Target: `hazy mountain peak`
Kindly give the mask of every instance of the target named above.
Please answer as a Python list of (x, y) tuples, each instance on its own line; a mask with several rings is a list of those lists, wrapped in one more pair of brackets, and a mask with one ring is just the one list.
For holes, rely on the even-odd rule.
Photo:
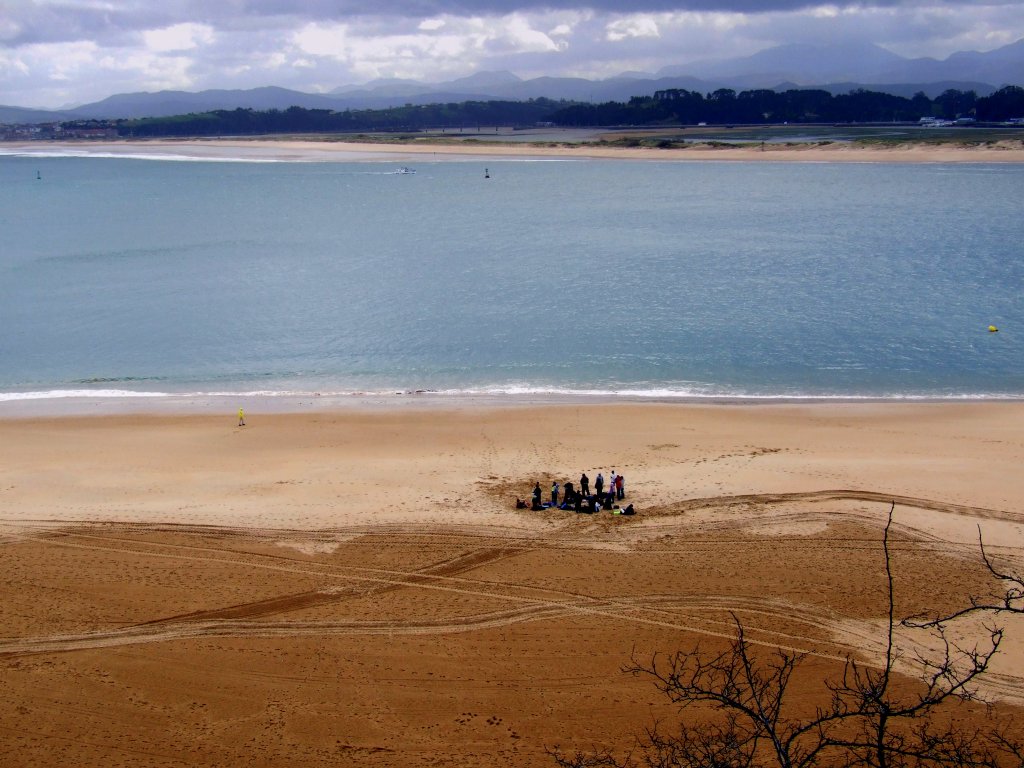
[(706, 79), (743, 78), (750, 87), (770, 87), (772, 83), (784, 80), (802, 84), (818, 83), (833, 80), (858, 80), (866, 74), (893, 67), (907, 60), (882, 47), (868, 43), (791, 43), (765, 49), (749, 56), (734, 59), (704, 60), (685, 65), (676, 65), (659, 69), (659, 76), (677, 76), (685, 74)]
[(380, 89), (421, 89), (425, 87), (423, 83), (412, 79), (392, 78), (378, 78), (362, 84), (346, 84), (332, 89), (328, 94), (337, 95), (341, 95), (354, 92), (369, 91)]
[(641, 71), (634, 71), (624, 71), (607, 79), (610, 81), (633, 80), (644, 80), (653, 79), (656, 77), (653, 73)]
[[(943, 61), (928, 58), (908, 59), (873, 44), (796, 43), (767, 49), (743, 58), (699, 62), (662, 68), (657, 74), (627, 71), (613, 78), (590, 80), (578, 77), (541, 77), (525, 80), (508, 71), (483, 71), (445, 83), (431, 84), (408, 79), (384, 78), (361, 85), (342, 86), (327, 94), (309, 94), (273, 86), (243, 90), (172, 91), (120, 94), (64, 112), (66, 116), (103, 118), (158, 116), (234, 108), (285, 109), (290, 106), (324, 109), (353, 109), (382, 108), (405, 104), (441, 103), (471, 99), (520, 100), (543, 98), (596, 102), (623, 101), (673, 87), (706, 92), (726, 87), (737, 91), (755, 89), (823, 88), (834, 93), (861, 87), (906, 95), (922, 90), (933, 97), (944, 89), (974, 90), (982, 96), (1005, 84), (1024, 84), (1024, 39), (991, 51), (955, 53)], [(25, 112), (12, 109), (1, 113), (9, 121), (26, 120)]]
[(510, 84), (522, 82), (522, 79), (513, 73), (505, 70), (498, 71), (480, 71), (467, 76), (442, 83), (445, 87), (450, 87), (454, 86), (463, 87), (467, 86), (476, 88)]

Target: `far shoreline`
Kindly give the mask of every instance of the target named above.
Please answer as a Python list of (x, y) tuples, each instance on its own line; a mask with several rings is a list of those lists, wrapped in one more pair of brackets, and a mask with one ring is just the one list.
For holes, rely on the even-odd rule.
[(193, 394), (171, 395), (40, 397), (0, 401), (0, 421), (135, 417), (169, 418), (184, 417), (234, 416), (241, 406), (251, 416), (351, 415), (362, 414), (396, 415), (404, 413), (478, 413), (499, 411), (546, 410), (604, 407), (622, 408), (663, 407), (726, 409), (734, 408), (771, 409), (775, 407), (821, 409), (857, 406), (890, 408), (941, 407), (969, 407), (995, 405), (1019, 405), (1024, 403), (1024, 395), (974, 395), (952, 396), (916, 395), (897, 396), (815, 395), (670, 395), (551, 393), (519, 394), (495, 393), (446, 393), (434, 391), (409, 391), (390, 394), (374, 393), (328, 394)]
[(267, 162), (437, 162), (519, 160), (618, 160), (676, 162), (765, 162), (943, 164), (954, 163), (1011, 164), (1024, 163), (1024, 142), (1001, 141), (981, 146), (950, 142), (937, 143), (909, 142), (891, 146), (867, 146), (853, 142), (820, 142), (729, 146), (697, 142), (684, 148), (658, 148), (607, 146), (591, 141), (557, 143), (548, 141), (509, 142), (476, 140), (447, 143), (412, 142), (390, 143), (258, 137), (222, 139), (129, 139), (113, 141), (20, 141), (0, 143), (0, 154), (45, 157), (61, 151), (87, 156)]

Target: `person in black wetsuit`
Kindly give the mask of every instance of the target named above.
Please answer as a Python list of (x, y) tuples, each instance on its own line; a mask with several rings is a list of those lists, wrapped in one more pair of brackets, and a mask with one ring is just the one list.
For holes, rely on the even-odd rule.
[(575, 491), (573, 483), (571, 481), (567, 481), (564, 485), (563, 492), (563, 502), (562, 507), (563, 509), (571, 507), (574, 503), (575, 499)]

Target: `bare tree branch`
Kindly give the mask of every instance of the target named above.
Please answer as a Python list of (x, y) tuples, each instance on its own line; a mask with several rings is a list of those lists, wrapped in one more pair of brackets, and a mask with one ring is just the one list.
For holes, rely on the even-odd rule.
[(997, 568), (985, 548), (980, 524), (978, 530), (978, 542), (981, 559), (989, 573), (1002, 584), (1003, 593), (985, 598), (971, 596), (969, 606), (951, 613), (927, 618), (923, 616), (913, 616), (903, 620), (904, 625), (917, 628), (930, 627), (949, 623), (972, 614), (983, 612), (995, 615), (1007, 613), (1024, 613), (1024, 577), (1018, 573), (1007, 572)]
[(810, 716), (794, 714), (789, 685), (806, 655), (780, 649), (755, 654), (738, 617), (732, 616), (737, 632), (728, 649), (708, 655), (699, 646), (641, 663), (634, 653), (624, 671), (652, 679), (656, 688), (681, 709), (678, 732), (668, 732), (656, 723), (635, 744), (636, 758), (629, 756), (618, 762), (608, 751), (554, 757), (562, 768), (809, 768), (845, 768), (1024, 768), (1024, 746), (998, 726), (986, 732), (964, 726), (959, 707), (977, 699), (974, 684), (987, 672), (1004, 636), (1002, 628), (983, 625), (985, 637), (961, 647), (949, 634), (953, 620), (980, 610), (1024, 612), (1024, 584), (1018, 576), (999, 573), (982, 547), (982, 557), (990, 572), (1009, 586), (1001, 603), (991, 605), (972, 601), (972, 606), (944, 617), (922, 621), (904, 619), (902, 625), (927, 633), (938, 652), (916, 654), (920, 675), (916, 682), (899, 680), (895, 673), (904, 656), (896, 640), (895, 590), (890, 542), (895, 502), (890, 507), (882, 541), (885, 568), (887, 621), (884, 655), (880, 667), (873, 667), (848, 656), (838, 679), (822, 681), (829, 703)]

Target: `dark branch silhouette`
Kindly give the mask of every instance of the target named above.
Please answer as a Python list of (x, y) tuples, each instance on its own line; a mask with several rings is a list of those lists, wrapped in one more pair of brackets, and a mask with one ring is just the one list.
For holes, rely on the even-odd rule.
[[(874, 667), (848, 655), (838, 679), (823, 681), (829, 702), (807, 715), (807, 705), (790, 692), (790, 682), (807, 655), (778, 648), (772, 653), (756, 652), (735, 615), (736, 634), (727, 650), (708, 654), (699, 647), (639, 662), (634, 655), (625, 672), (649, 678), (682, 712), (677, 731), (655, 723), (638, 738), (631, 753), (618, 759), (610, 750), (570, 755), (550, 753), (561, 768), (809, 768), (816, 766), (891, 768), (1024, 768), (1024, 748), (1005, 727), (995, 726), (985, 730), (967, 725), (961, 706), (978, 700), (975, 685), (987, 670), (1003, 639), (1003, 629), (985, 626), (980, 639), (963, 647), (952, 639), (949, 626), (951, 619), (982, 608), (980, 604), (942, 619), (902, 624), (925, 633), (939, 651), (914, 655), (919, 679), (907, 680), (894, 674), (905, 653), (895, 639), (896, 616), (890, 540), (895, 502), (885, 525), (882, 547), (885, 562), (887, 618), (884, 658)], [(999, 610), (1015, 610), (1022, 596), (1009, 590)], [(1019, 588), (1020, 578), (1000, 575), (982, 551), (991, 573)]]
[(931, 617), (916, 616), (903, 620), (904, 625), (916, 628), (934, 627), (951, 623), (958, 619), (974, 614), (983, 614), (995, 615), (1009, 613), (1024, 614), (1024, 576), (998, 568), (989, 555), (984, 543), (980, 524), (978, 530), (979, 549), (982, 561), (990, 574), (1000, 582), (1003, 588), (1003, 594), (985, 597), (971, 596), (969, 606), (949, 614)]

